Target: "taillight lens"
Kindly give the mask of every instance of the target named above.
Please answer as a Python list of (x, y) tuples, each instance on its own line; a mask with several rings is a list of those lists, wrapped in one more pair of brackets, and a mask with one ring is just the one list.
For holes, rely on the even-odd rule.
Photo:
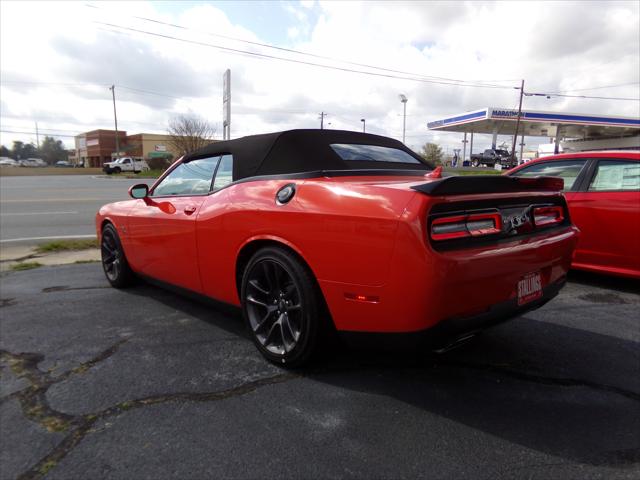
[(536, 227), (546, 226), (560, 224), (564, 219), (564, 209), (560, 206), (546, 206), (544, 207), (537, 207), (533, 208), (533, 217), (534, 223)]
[(481, 214), (472, 214), (438, 218), (434, 220), (431, 225), (431, 238), (436, 241), (445, 240), (468, 237), (475, 237), (500, 233), (502, 229), (502, 216), (498, 213), (485, 213)]

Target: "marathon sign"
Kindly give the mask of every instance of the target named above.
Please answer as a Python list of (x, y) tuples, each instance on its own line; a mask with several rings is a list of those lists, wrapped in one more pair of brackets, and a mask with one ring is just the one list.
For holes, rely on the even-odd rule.
[(517, 118), (518, 116), (518, 111), (516, 110), (492, 110), (491, 117), (494, 118)]
[(444, 120), (437, 120), (439, 121), (428, 122), (427, 127), (430, 129), (440, 127), (445, 125), (445, 124)]

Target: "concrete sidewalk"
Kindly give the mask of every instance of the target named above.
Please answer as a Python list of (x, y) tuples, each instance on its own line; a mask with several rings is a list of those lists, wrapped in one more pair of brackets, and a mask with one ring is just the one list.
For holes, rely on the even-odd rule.
[(37, 246), (23, 246), (4, 246), (0, 247), (0, 271), (6, 271), (11, 270), (14, 265), (26, 262), (37, 262), (43, 265), (58, 265), (100, 261), (100, 250), (96, 248), (82, 250), (39, 253), (36, 250)]

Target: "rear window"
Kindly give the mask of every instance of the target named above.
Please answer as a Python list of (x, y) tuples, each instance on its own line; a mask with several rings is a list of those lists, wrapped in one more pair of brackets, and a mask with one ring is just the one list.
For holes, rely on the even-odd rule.
[(423, 165), (424, 164), (406, 152), (398, 149), (373, 145), (353, 144), (330, 144), (331, 148), (339, 155), (342, 160), (347, 161), (369, 161), (398, 163)]
[(589, 191), (640, 191), (640, 163), (636, 162), (631, 162), (608, 160), (604, 160), (599, 162), (596, 173), (589, 187)]
[(514, 176), (523, 177), (550, 176), (554, 176), (563, 178), (565, 191), (571, 190), (578, 176), (586, 164), (585, 159), (575, 159), (577, 160), (555, 161), (551, 161), (538, 163), (525, 167), (518, 171), (513, 173)]

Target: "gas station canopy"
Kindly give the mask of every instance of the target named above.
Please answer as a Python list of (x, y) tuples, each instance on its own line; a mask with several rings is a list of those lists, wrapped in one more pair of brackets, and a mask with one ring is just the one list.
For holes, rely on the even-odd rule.
[[(519, 135), (532, 136), (559, 137), (577, 139), (592, 139), (634, 136), (640, 134), (640, 118), (583, 114), (577, 114), (523, 110), (520, 116)], [(465, 113), (427, 123), (428, 129), (434, 131), (459, 132), (470, 132), (482, 134), (514, 135), (518, 114), (518, 110), (488, 107), (480, 110)]]

